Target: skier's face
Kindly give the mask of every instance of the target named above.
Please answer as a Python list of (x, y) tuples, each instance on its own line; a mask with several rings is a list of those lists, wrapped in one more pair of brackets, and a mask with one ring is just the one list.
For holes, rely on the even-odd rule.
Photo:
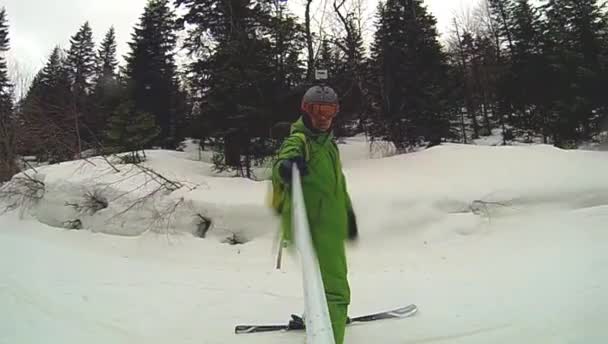
[(310, 104), (307, 112), (309, 113), (311, 120), (313, 126), (317, 129), (323, 131), (327, 131), (330, 129), (335, 117), (336, 117), (338, 110), (338, 106), (333, 104)]

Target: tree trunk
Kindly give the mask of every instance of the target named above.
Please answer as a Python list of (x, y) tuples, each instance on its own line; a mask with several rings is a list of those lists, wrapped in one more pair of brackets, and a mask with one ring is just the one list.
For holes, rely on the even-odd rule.
[(310, 8), (313, 0), (307, 0), (305, 14), (305, 29), (306, 37), (308, 52), (307, 79), (309, 81), (314, 81), (314, 71), (315, 61), (313, 40), (311, 31), (311, 27)]
[(463, 139), (463, 143), (465, 144), (469, 143), (467, 141), (466, 127), (465, 120), (465, 115), (463, 111), (461, 110), (460, 109), (461, 117), (461, 124)]

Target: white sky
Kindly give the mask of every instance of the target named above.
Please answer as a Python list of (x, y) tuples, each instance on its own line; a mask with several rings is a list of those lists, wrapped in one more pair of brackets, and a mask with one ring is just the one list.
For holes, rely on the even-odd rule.
[[(147, 0), (4, 0), (0, 6), (4, 6), (8, 13), (10, 29), (11, 49), (10, 56), (28, 70), (35, 71), (43, 65), (53, 47), (57, 45), (67, 48), (69, 44), (69, 39), (85, 21), (89, 21), (93, 29), (95, 42), (99, 43), (111, 25), (115, 26), (119, 47), (118, 51), (120, 59), (127, 53), (133, 27), (137, 22)], [(463, 4), (473, 4), (478, 0), (425, 0), (425, 4), (438, 19), (438, 29), (444, 33), (452, 18), (452, 12), (461, 8)], [(304, 0), (289, 0), (294, 12), (298, 13)], [(364, 0), (367, 4), (368, 10), (375, 10), (377, 0)]]

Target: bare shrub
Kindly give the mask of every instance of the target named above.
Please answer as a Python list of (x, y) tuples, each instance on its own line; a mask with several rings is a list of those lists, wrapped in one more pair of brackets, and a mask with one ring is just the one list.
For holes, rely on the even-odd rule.
[(109, 204), (107, 199), (100, 190), (86, 192), (80, 203), (66, 203), (66, 206), (69, 206), (73, 208), (78, 212), (90, 215), (93, 215), (99, 211), (107, 208)]
[(5, 206), (3, 210), (0, 210), (0, 214), (18, 209), (26, 209), (31, 207), (43, 198), (45, 193), (45, 184), (41, 181), (24, 173), (24, 175), (15, 177), (11, 181), (6, 183), (0, 187), (0, 200), (5, 201)]

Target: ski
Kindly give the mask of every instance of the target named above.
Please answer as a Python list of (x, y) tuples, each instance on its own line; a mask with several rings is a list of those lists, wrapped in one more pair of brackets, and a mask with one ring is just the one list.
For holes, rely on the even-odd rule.
[[(239, 325), (235, 327), (235, 333), (238, 334), (257, 333), (268, 332), (284, 331), (305, 330), (304, 320), (300, 316), (292, 315), (292, 318), (288, 324), (280, 325)], [(392, 310), (365, 315), (347, 319), (347, 324), (349, 325), (387, 319), (394, 319), (411, 317), (417, 313), (418, 309), (415, 304), (410, 304), (410, 305)]]

